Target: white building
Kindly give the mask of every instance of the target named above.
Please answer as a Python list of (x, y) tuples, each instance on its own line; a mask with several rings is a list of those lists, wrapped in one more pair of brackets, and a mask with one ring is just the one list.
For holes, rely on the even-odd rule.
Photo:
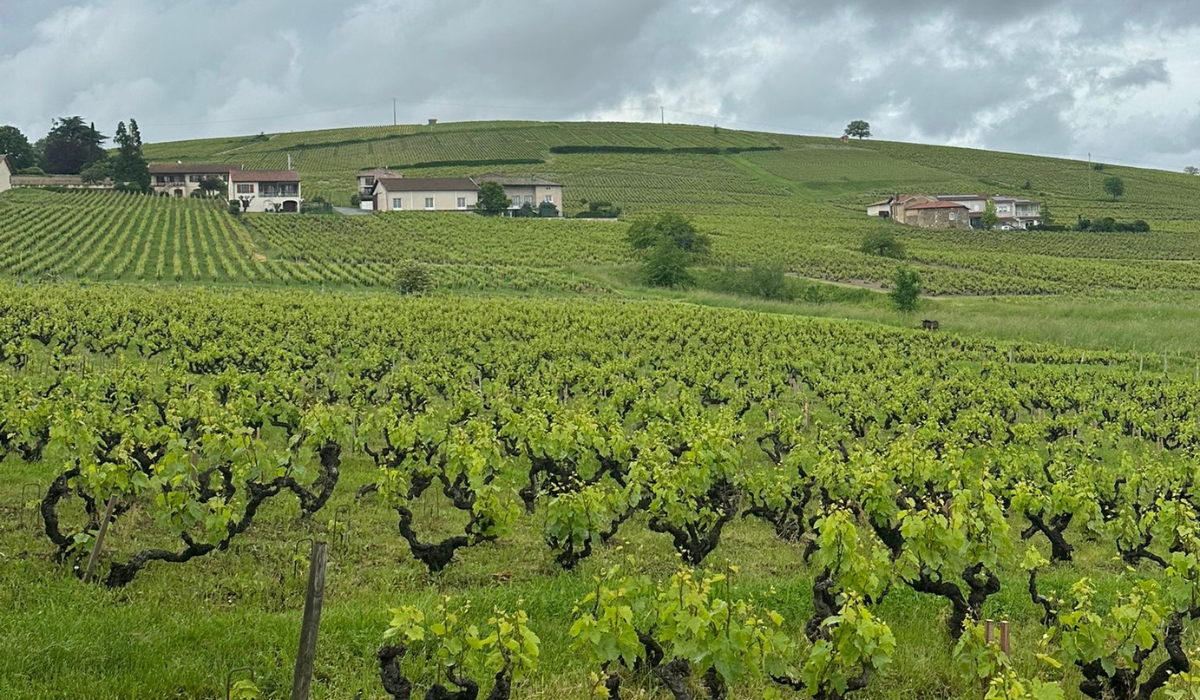
[(381, 178), (376, 180), (372, 192), (375, 211), (385, 212), (398, 211), (473, 211), (478, 201), (478, 187), (474, 181), (468, 178)]
[(241, 170), (243, 166), (227, 164), (205, 164), (176, 162), (172, 164), (151, 164), (149, 168), (151, 179), (151, 187), (156, 194), (178, 197), (189, 197), (195, 192), (201, 190), (201, 184), (207, 180), (215, 180), (227, 186), (231, 171)]
[(303, 201), (300, 177), (294, 170), (262, 171), (234, 170), (228, 174), (229, 199), (240, 201), (243, 206), (243, 211), (254, 213), (269, 212), (298, 212)]
[(4, 155), (0, 155), (0, 193), (4, 192), (12, 188), (11, 178), (12, 174), (11, 168)]

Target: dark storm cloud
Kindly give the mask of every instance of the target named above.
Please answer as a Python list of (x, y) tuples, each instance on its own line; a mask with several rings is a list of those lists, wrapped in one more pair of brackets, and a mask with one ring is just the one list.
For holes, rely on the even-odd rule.
[(1176, 168), (1200, 142), (1148, 133), (1137, 125), (1175, 124), (1177, 136), (1194, 122), (1197, 65), (1187, 63), (1200, 45), (1200, 16), (1191, 0), (1011, 0), (1000, 2), (933, 0), (540, 0), (360, 0), (336, 3), (314, 0), (216, 0), (206, 4), (135, 0), (1, 0), (0, 22), (0, 123), (15, 123), (37, 138), (55, 116), (81, 112), (109, 130), (118, 119), (136, 115), (152, 140), (389, 122), (396, 97), (401, 120), (614, 118), (644, 120), (657, 118), (660, 104), (674, 120), (832, 135), (853, 117), (872, 120), (877, 136), (1059, 154), (1105, 152), (1108, 160), (1147, 160)]

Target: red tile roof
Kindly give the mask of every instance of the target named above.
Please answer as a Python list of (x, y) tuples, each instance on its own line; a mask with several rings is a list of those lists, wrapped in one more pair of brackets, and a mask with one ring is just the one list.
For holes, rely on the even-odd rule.
[(272, 171), (249, 171), (235, 170), (230, 173), (232, 182), (300, 182), (300, 175), (295, 171), (284, 170)]

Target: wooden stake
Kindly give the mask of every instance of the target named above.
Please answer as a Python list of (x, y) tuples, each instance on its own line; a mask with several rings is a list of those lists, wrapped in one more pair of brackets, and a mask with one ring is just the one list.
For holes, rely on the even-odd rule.
[(804, 426), (806, 430), (810, 427), (810, 404), (807, 399), (804, 404)]
[(987, 619), (985, 622), (985, 642), (990, 645), (994, 640), (995, 623), (993, 619)]
[(1000, 644), (1002, 652), (1006, 655), (1011, 655), (1010, 638), (1010, 625), (1009, 621), (1001, 621), (1000, 626)]
[(93, 549), (86, 567), (83, 579), (85, 583), (90, 581), (93, 571), (98, 559), (108, 527), (110, 521), (117, 501), (117, 495), (113, 494), (107, 502), (106, 508), (94, 545)]
[(295, 669), (291, 700), (308, 700), (313, 672), (326, 577), (327, 551), (325, 542), (314, 542), (311, 551), (309, 577), (299, 648)]

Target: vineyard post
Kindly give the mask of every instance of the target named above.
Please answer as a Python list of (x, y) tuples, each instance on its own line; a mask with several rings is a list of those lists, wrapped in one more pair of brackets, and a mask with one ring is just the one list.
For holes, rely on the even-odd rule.
[(993, 619), (987, 619), (985, 622), (985, 643), (990, 644), (994, 641), (994, 633), (995, 623)]
[(114, 511), (117, 499), (117, 495), (113, 494), (108, 501), (94, 544), (93, 550), (90, 556), (84, 573), (83, 580), (86, 584), (90, 579), (99, 556), (108, 527)]
[(306, 597), (298, 655), (296, 662), (291, 700), (308, 700), (313, 672), (326, 577), (327, 551), (325, 542), (314, 541), (311, 552), (308, 587)]
[(1168, 355), (1164, 351), (1163, 358), (1163, 370), (1164, 374), (1168, 374)]
[(1007, 656), (1011, 656), (1010, 635), (1010, 625), (1009, 621), (1005, 620), (1000, 622), (1000, 644), (1002, 652)]
[(804, 424), (805, 430), (808, 430), (810, 426), (810, 403), (806, 398), (804, 405)]
[[(22, 486), (20, 507), (19, 524), (21, 528), (26, 528), (26, 511), (29, 510), (27, 504), (32, 500), (36, 500), (40, 494), (41, 488), (35, 481)], [(36, 521), (36, 514), (30, 524), (32, 526)], [(33, 498), (28, 497), (31, 493)], [(35, 513), (39, 511), (35, 508)]]

